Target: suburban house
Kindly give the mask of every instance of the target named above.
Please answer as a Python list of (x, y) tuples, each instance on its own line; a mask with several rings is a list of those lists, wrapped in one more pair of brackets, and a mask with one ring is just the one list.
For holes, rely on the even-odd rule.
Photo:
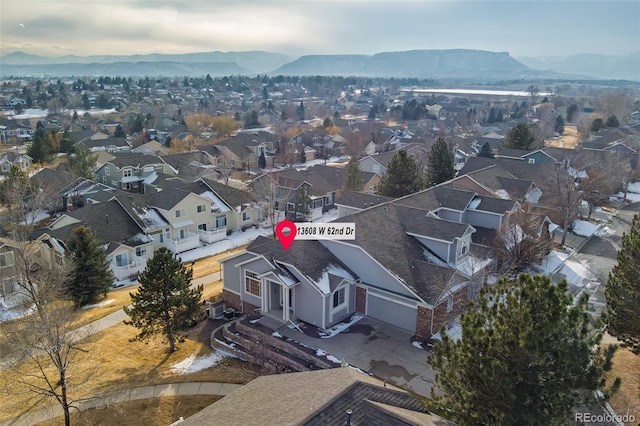
[(338, 210), (338, 214), (337, 215), (339, 218), (353, 214), (365, 209), (394, 200), (393, 198), (371, 194), (360, 192), (356, 192), (347, 190), (343, 190), (337, 198), (335, 204)]
[(335, 368), (322, 370), (262, 376), (255, 379), (227, 396), (203, 409), (180, 424), (187, 426), (211, 426), (219, 424), (222, 418), (227, 424), (250, 426), (275, 425), (298, 425), (339, 426), (343, 425), (456, 426), (452, 422), (428, 412), (421, 403), (408, 392), (368, 375), (350, 368)]
[(475, 298), (494, 265), (494, 256), (488, 248), (473, 243), (472, 236), (479, 228), (497, 231), (504, 228), (510, 217), (521, 206), (516, 202), (449, 187), (443, 184), (415, 194), (360, 210), (336, 221), (356, 223), (356, 241), (294, 241), (290, 250), (285, 251), (276, 239), (258, 238), (243, 252), (223, 260), (224, 272), (223, 297), (227, 305), (242, 312), (259, 312), (284, 321), (301, 320), (321, 328), (330, 327), (357, 312), (411, 331), (423, 338), (429, 338), (462, 312), (467, 302)]
[[(307, 169), (309, 175), (312, 176), (316, 175), (324, 179), (328, 184), (333, 186), (337, 190), (344, 188), (347, 177), (347, 167), (337, 167), (322, 165), (315, 165)], [(371, 172), (361, 171), (360, 176), (363, 185), (361, 191), (367, 193), (374, 193), (381, 179), (380, 175)]]
[(32, 158), (26, 154), (21, 154), (14, 152), (6, 152), (0, 159), (0, 175), (7, 174), (12, 166), (16, 167), (20, 170), (24, 172), (30, 168), (32, 164)]
[[(111, 153), (122, 152), (128, 152), (131, 150), (131, 146), (125, 138), (121, 137), (108, 137), (104, 138), (97, 138), (93, 139), (89, 138), (86, 138), (77, 143), (79, 145), (83, 145), (87, 147), (91, 152), (104, 151)], [(102, 135), (102, 132), (97, 134)]]
[(8, 240), (4, 239), (0, 239), (0, 313), (3, 311), (19, 305), (25, 300), (25, 295), (21, 293), (19, 285), (21, 277), (16, 264), (15, 246)]
[(145, 268), (147, 260), (153, 256), (153, 239), (144, 233), (140, 227), (127, 213), (116, 200), (102, 203), (89, 203), (85, 206), (71, 211), (67, 211), (43, 229), (34, 231), (33, 238), (41, 242), (41, 255), (43, 259), (51, 264), (58, 263), (63, 260), (69, 238), (73, 229), (82, 226), (86, 226), (92, 230), (96, 237), (105, 247), (109, 260), (109, 265), (117, 282), (135, 276)]
[(0, 145), (5, 144), (9, 144), (16, 143), (21, 144), (32, 139), (33, 133), (33, 129), (28, 126), (24, 126), (12, 121), (5, 125), (0, 125)]
[[(335, 195), (339, 188), (331, 184), (318, 173), (313, 173), (308, 169), (304, 171), (293, 169), (288, 169), (281, 171), (263, 174), (253, 180), (250, 186), (255, 192), (262, 188), (270, 186), (266, 181), (272, 180), (277, 189), (278, 206), (279, 210), (285, 211), (286, 216), (292, 220), (309, 221), (320, 218), (322, 214), (334, 208)], [(285, 210), (280, 208), (280, 204), (286, 204)]]
[[(367, 155), (359, 160), (360, 166), (362, 171), (373, 173), (383, 176), (386, 175), (387, 165), (398, 151), (390, 151), (374, 155)], [(415, 159), (417, 163), (426, 166), (426, 161), (428, 153), (423, 147), (417, 144), (413, 144), (404, 151)]]
[(215, 146), (218, 152), (218, 164), (224, 164), (237, 169), (243, 169), (258, 170), (258, 159), (262, 152), (264, 152), (268, 168), (273, 166), (273, 159), (278, 149), (279, 137), (269, 132), (259, 131), (260, 132), (240, 133), (226, 140), (218, 142)]
[(149, 155), (130, 153), (113, 153), (114, 158), (105, 162), (96, 172), (96, 176), (99, 182), (117, 189), (132, 192), (142, 192), (144, 187), (143, 183), (147, 180), (153, 181), (157, 173), (176, 174), (172, 167), (165, 162), (159, 157)]

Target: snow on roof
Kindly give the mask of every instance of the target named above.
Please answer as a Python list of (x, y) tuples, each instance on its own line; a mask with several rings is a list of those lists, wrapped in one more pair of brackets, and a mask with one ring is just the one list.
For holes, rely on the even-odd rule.
[(153, 242), (154, 240), (152, 236), (142, 233), (138, 233), (132, 237), (132, 240), (138, 241), (144, 243)]
[(230, 209), (217, 195), (210, 191), (206, 191), (198, 195), (210, 200), (212, 205), (212, 208), (219, 210), (221, 212), (226, 212), (230, 211)]
[(146, 184), (150, 184), (154, 182), (157, 179), (158, 175), (155, 171), (143, 179), (143, 183)]
[(330, 264), (323, 272), (320, 278), (316, 281), (312, 280), (323, 294), (331, 294), (330, 275), (336, 276), (345, 279), (353, 281), (355, 280), (353, 276), (348, 272), (338, 265)]
[(168, 226), (168, 223), (160, 216), (158, 212), (150, 208), (144, 207), (139, 210), (136, 209), (136, 213), (138, 217), (142, 220), (145, 230), (146, 231), (151, 231)]
[(180, 228), (192, 225), (194, 224), (193, 220), (186, 220), (175, 223), (173, 223), (170, 225), (174, 228)]
[(510, 199), (510, 196), (507, 191), (503, 189), (498, 189), (500, 190), (495, 191), (495, 193), (499, 198), (506, 199)]
[(480, 204), (482, 200), (481, 198), (477, 197), (471, 201), (471, 202), (468, 207), (470, 209), (477, 209)]
[(296, 280), (284, 274), (280, 273), (276, 273), (276, 276), (288, 287), (290, 287), (296, 284)]
[(141, 181), (143, 180), (143, 178), (139, 176), (125, 176), (127, 177), (123, 177), (121, 180), (122, 183), (128, 183), (132, 182)]
[(526, 195), (525, 200), (530, 203), (535, 204), (537, 204), (542, 194), (542, 191), (537, 187), (533, 187)]

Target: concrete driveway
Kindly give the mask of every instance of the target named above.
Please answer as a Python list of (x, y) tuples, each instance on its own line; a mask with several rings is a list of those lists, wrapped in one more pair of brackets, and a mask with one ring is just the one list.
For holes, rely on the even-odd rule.
[(435, 373), (426, 362), (427, 351), (413, 346), (410, 341), (413, 333), (373, 319), (365, 317), (344, 331), (330, 338), (314, 338), (288, 327), (279, 330), (280, 333), (307, 346), (323, 350), (329, 354), (377, 377), (399, 386), (408, 388), (420, 395), (428, 396), (435, 379)]

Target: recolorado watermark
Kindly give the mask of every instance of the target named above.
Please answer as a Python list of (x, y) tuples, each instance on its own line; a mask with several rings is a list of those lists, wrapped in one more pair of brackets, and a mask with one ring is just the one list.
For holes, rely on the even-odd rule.
[(585, 412), (576, 412), (575, 415), (575, 422), (592, 423), (597, 424), (601, 424), (614, 422), (628, 424), (633, 424), (636, 420), (635, 416), (630, 414), (619, 415), (601, 414), (597, 414)]

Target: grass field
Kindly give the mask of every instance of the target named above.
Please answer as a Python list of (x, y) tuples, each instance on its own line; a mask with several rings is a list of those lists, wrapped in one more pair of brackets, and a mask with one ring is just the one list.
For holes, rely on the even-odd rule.
[[(80, 354), (82, 358), (79, 362), (71, 365), (68, 372), (72, 386), (69, 392), (72, 398), (86, 397), (122, 389), (146, 385), (190, 381), (210, 381), (236, 383), (245, 383), (258, 376), (257, 367), (233, 358), (227, 358), (216, 365), (195, 373), (180, 375), (170, 371), (172, 366), (193, 354), (200, 355), (210, 354), (212, 350), (209, 346), (210, 334), (216, 323), (209, 320), (205, 320), (185, 333), (183, 342), (178, 343), (178, 352), (168, 352), (168, 343), (159, 338), (145, 342), (131, 341), (137, 333), (136, 329), (122, 323), (95, 334), (82, 348), (86, 353)], [(55, 400), (36, 397), (30, 392), (21, 392), (10, 379), (8, 374), (0, 374), (0, 407), (0, 423), (25, 413), (55, 404)], [(25, 371), (30, 371), (34, 368), (26, 365)], [(89, 378), (85, 380), (87, 373)]]
[[(79, 413), (71, 413), (71, 423), (75, 425), (93, 426), (104, 425), (153, 426), (166, 426), (176, 421), (181, 417), (186, 418), (194, 414), (219, 399), (219, 396), (207, 395), (194, 395), (190, 396), (165, 397), (146, 399), (111, 405), (100, 409), (94, 409)], [(64, 418), (60, 417), (51, 421), (39, 423), (38, 426), (64, 426)]]
[(620, 377), (622, 381), (620, 388), (611, 398), (610, 403), (618, 415), (631, 414), (635, 416), (636, 421), (640, 421), (640, 355), (635, 355), (627, 349), (619, 347), (614, 356), (612, 370), (609, 375), (610, 376), (609, 385), (616, 377)]

